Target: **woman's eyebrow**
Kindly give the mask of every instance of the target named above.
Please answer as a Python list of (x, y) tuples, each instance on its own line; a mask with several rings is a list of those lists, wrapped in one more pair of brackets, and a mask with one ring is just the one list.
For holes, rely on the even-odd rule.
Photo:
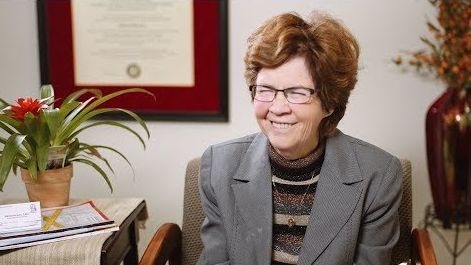
[(260, 84), (256, 84), (257, 86), (261, 86), (273, 89), (281, 90), (290, 89), (302, 88), (309, 89), (315, 89), (315, 88), (302, 85), (297, 85), (291, 86), (284, 88), (278, 88), (272, 85), (266, 84), (267, 83), (262, 83)]
[(264, 83), (260, 83), (262, 84), (255, 84), (258, 86), (262, 86), (271, 88), (275, 88), (275, 86)]

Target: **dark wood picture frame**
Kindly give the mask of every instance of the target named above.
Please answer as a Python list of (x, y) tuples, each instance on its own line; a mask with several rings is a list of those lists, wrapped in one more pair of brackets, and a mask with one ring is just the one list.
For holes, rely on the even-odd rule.
[[(142, 86), (155, 94), (156, 100), (136, 94), (130, 94), (114, 99), (104, 106), (109, 107), (119, 107), (131, 110), (150, 120), (227, 122), (229, 120), (228, 105), (228, 0), (194, 0), (193, 4), (194, 56), (195, 85), (191, 87), (183, 87), (173, 88), (154, 86)], [(52, 84), (55, 90), (56, 98), (64, 98), (73, 91), (87, 86), (76, 86), (74, 78), (74, 68), (72, 42), (71, 0), (38, 0), (37, 4), (41, 78), (41, 84)], [(127, 88), (132, 86), (93, 86), (93, 88), (104, 88), (106, 93)], [(111, 115), (112, 118), (125, 119), (124, 115)]]

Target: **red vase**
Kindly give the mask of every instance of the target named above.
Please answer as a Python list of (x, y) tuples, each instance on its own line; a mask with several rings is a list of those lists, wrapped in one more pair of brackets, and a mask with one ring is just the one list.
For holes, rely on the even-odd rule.
[(431, 186), (435, 212), (438, 218), (442, 221), (445, 228), (450, 228), (452, 223), (463, 223), (471, 221), (471, 90), (452, 88), (448, 88), (431, 106), (427, 112), (426, 123), (426, 131), (427, 151), (429, 178)]

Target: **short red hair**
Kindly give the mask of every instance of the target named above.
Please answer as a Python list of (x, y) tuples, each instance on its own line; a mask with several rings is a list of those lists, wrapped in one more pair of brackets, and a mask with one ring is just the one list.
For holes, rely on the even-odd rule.
[(303, 55), (309, 69), (323, 107), (326, 111), (332, 111), (331, 115), (322, 120), (319, 129), (320, 139), (333, 133), (339, 122), (344, 115), (350, 94), (357, 81), (359, 46), (355, 38), (341, 22), (325, 14), (314, 14), (308, 22), (295, 13), (286, 13), (271, 18), (256, 30), (248, 39), (248, 45), (245, 56), (245, 78), (248, 85), (254, 85), (258, 74), (262, 68), (272, 68), (280, 66), (294, 56)]

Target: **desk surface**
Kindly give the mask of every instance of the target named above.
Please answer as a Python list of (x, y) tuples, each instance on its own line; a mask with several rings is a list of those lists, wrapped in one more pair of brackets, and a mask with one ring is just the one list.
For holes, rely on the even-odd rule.
[[(120, 231), (113, 233), (102, 234), (69, 240), (34, 246), (20, 249), (5, 251), (0, 251), (0, 264), (25, 265), (41, 264), (68, 264), (72, 265), (77, 264), (119, 264), (124, 260), (125, 264), (137, 264), (138, 257), (137, 252), (138, 228), (137, 221), (147, 219), (147, 213), (144, 200), (135, 198), (107, 198), (103, 199), (92, 199), (96, 206), (106, 214), (111, 219), (120, 225)], [(75, 204), (85, 200), (71, 200), (71, 204)], [(2, 200), (0, 203), (13, 203), (11, 201)]]

